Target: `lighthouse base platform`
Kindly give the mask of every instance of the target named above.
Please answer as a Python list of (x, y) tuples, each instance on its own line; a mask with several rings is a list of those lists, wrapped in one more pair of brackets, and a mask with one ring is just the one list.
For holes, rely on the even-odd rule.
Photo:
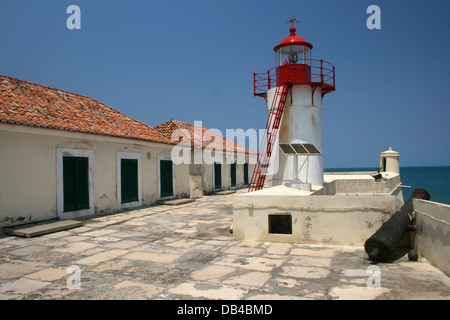
[(287, 187), (301, 190), (310, 191), (311, 191), (311, 184), (309, 183), (290, 183), (285, 185), (287, 186)]
[(283, 185), (272, 187), (249, 193), (235, 194), (233, 202), (233, 233), (235, 238), (241, 240), (269, 241), (278, 242), (328, 244), (362, 246), (367, 239), (404, 204), (403, 194), (400, 185), (400, 174), (389, 172), (382, 172), (382, 178), (374, 179), (375, 172), (339, 173), (324, 173), (325, 186), (317, 186), (311, 185), (311, 190), (301, 190)]

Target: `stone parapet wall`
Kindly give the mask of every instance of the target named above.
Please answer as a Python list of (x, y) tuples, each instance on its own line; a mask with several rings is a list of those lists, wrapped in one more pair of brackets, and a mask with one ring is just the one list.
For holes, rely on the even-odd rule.
[(417, 229), (416, 233), (411, 245), (419, 254), (427, 259), (443, 271), (446, 275), (450, 276), (450, 206), (443, 204), (425, 200), (413, 199), (413, 212)]

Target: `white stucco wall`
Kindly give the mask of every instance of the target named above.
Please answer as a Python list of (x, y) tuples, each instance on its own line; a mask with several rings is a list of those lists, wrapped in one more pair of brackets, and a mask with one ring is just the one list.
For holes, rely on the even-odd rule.
[[(56, 218), (77, 218), (83, 216), (111, 212), (126, 208), (153, 204), (160, 198), (159, 163), (161, 159), (171, 160), (172, 146), (164, 144), (48, 129), (5, 124), (0, 124), (0, 227)], [(62, 191), (62, 158), (65, 155), (89, 157), (89, 176), (90, 208), (72, 212), (63, 212)], [(120, 200), (120, 158), (132, 158), (138, 160), (139, 173), (139, 201), (123, 204)], [(173, 166), (173, 182), (175, 197), (189, 197), (193, 183), (200, 181), (190, 176), (190, 164), (181, 163)], [(202, 179), (205, 193), (214, 191), (213, 164), (204, 164)], [(230, 189), (230, 166), (223, 155), (222, 178), (222, 189)], [(243, 164), (237, 163), (237, 187), (243, 186)], [(249, 164), (249, 181), (254, 166)]]
[(415, 199), (413, 201), (413, 213), (415, 217), (417, 230), (415, 234), (415, 241), (412, 245), (420, 255), (426, 258), (443, 271), (446, 275), (450, 276), (450, 206), (430, 201)]
[[(215, 191), (214, 184), (214, 164), (204, 164), (203, 179), (204, 189), (206, 194), (210, 193)], [(230, 164), (224, 156), (221, 161), (222, 161), (222, 188), (220, 189), (226, 190), (231, 188), (231, 166)], [(236, 168), (236, 188), (241, 188), (244, 184), (244, 164), (240, 163), (237, 163)], [(250, 162), (249, 155), (245, 155), (245, 159), (249, 163), (248, 176), (248, 180), (250, 184), (253, 171), (255, 164)]]
[[(308, 85), (296, 85), (292, 87), (292, 93), (288, 94), (277, 138), (280, 144), (297, 143), (310, 143), (314, 145), (323, 154), (322, 139), (322, 128), (321, 123), (322, 103), (321, 88), (314, 89)], [(301, 156), (287, 156), (277, 148), (274, 148), (272, 156), (278, 159), (278, 166), (274, 164), (274, 168), (278, 168), (269, 179), (272, 186), (291, 183), (297, 176), (304, 183), (308, 183), (320, 186), (324, 184), (323, 175), (323, 159), (322, 155)], [(276, 88), (271, 88), (267, 94), (267, 107), (270, 112), (275, 94)], [(272, 161), (277, 162), (274, 158)]]
[[(135, 205), (149, 205), (155, 203), (158, 199), (158, 155), (170, 155), (172, 146), (141, 141), (78, 133), (47, 129), (1, 124), (0, 132), (0, 226), (12, 225), (26, 222), (50, 219), (58, 217), (58, 189), (57, 164), (57, 154), (59, 149), (72, 150), (82, 150), (93, 153), (93, 179), (94, 213), (111, 212), (120, 209), (121, 205), (118, 201), (118, 177), (117, 172), (118, 154), (140, 154), (141, 184), (140, 202)], [(188, 165), (177, 165), (174, 171), (176, 176), (175, 189), (177, 196), (184, 196), (189, 195), (189, 174)], [(93, 214), (92, 211), (81, 213), (75, 212), (71, 215), (64, 214), (65, 218), (77, 217), (86, 214)]]
[[(400, 175), (391, 173), (383, 173), (383, 179), (377, 181), (368, 173), (362, 172), (358, 174), (348, 173), (325, 174), (325, 186), (313, 191), (300, 190), (281, 185), (245, 194), (235, 195), (233, 201), (233, 233), (236, 238), (242, 240), (271, 241), (301, 243), (318, 243), (363, 246), (365, 241), (404, 204), (402, 190), (397, 186), (400, 182)], [(292, 234), (269, 233), (269, 219), (270, 215), (290, 215), (292, 219)]]
[[(233, 234), (236, 239), (245, 240), (268, 241), (300, 243), (319, 243), (362, 246), (367, 239), (396, 211), (396, 201), (395, 196), (327, 196), (323, 195), (311, 196), (300, 190), (285, 190), (285, 185), (271, 188), (275, 190), (263, 190), (246, 194), (239, 194), (234, 196), (233, 209)], [(277, 215), (275, 214), (292, 215), (292, 234), (279, 234), (269, 233), (269, 215)]]

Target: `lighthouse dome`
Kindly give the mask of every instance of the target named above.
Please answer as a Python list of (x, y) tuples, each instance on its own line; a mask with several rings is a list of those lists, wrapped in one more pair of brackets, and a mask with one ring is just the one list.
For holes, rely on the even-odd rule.
[(295, 26), (290, 26), (290, 36), (285, 39), (278, 45), (274, 47), (276, 63), (276, 66), (281, 66), (286, 63), (291, 64), (300, 64), (311, 65), (311, 50), (313, 46), (303, 38), (298, 36), (295, 34), (296, 30)]
[(295, 34), (296, 30), (295, 26), (291, 26), (290, 29), (290, 36), (284, 39), (281, 43), (274, 47), (274, 51), (277, 51), (279, 48), (292, 45), (301, 45), (306, 46), (311, 49), (313, 48), (313, 45), (307, 42), (304, 38), (300, 37)]

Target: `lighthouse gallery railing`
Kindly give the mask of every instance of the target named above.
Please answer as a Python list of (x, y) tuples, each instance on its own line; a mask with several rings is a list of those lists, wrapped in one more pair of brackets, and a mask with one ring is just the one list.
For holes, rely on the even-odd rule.
[[(300, 60), (306, 62), (306, 64), (292, 63), (287, 62), (282, 66), (278, 66), (270, 69), (266, 72), (262, 73), (254, 73), (254, 96), (265, 96), (268, 90), (275, 87), (280, 76), (282, 76), (284, 82), (290, 82), (294, 84), (306, 84), (320, 86), (323, 90), (323, 94), (325, 94), (335, 90), (335, 66), (332, 64), (323, 60), (312, 59)], [(299, 78), (298, 74), (302, 74), (303, 76)]]

